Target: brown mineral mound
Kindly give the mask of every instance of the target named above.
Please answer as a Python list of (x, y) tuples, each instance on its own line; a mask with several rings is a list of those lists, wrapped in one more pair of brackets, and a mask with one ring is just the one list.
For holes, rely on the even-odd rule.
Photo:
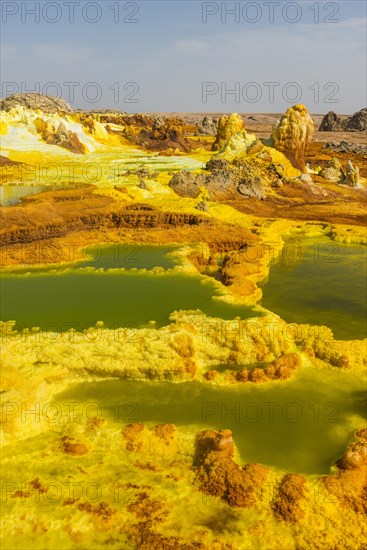
[(77, 134), (67, 129), (64, 123), (60, 123), (56, 131), (55, 131), (50, 123), (45, 121), (38, 117), (35, 121), (35, 125), (38, 132), (46, 143), (56, 145), (64, 148), (75, 154), (85, 154), (88, 152), (88, 148), (81, 142)]
[(2, 155), (0, 155), (0, 166), (14, 166), (22, 164), (22, 163), (15, 161), (13, 161), (6, 157)]
[(236, 507), (244, 507), (249, 508), (255, 505), (258, 493), (264, 485), (268, 473), (266, 468), (259, 464), (248, 464), (242, 468), (233, 460), (235, 449), (231, 430), (224, 429), (217, 432), (213, 430), (207, 430), (199, 433), (196, 438), (196, 444), (194, 460), (193, 464), (201, 490), (206, 494), (220, 497), (230, 505)]
[(33, 110), (40, 110), (45, 113), (58, 113), (62, 112), (67, 113), (72, 113), (73, 111), (72, 107), (63, 99), (59, 97), (43, 95), (36, 93), (18, 93), (10, 96), (1, 101), (1, 110), (8, 111), (18, 105), (26, 107)]
[(279, 122), (274, 125), (271, 136), (275, 148), (286, 155), (295, 167), (304, 172), (306, 171), (305, 162), (305, 153), (309, 145), (311, 144), (314, 131), (314, 123), (305, 106), (302, 103), (288, 109)]
[(340, 460), (336, 463), (338, 470), (332, 475), (323, 477), (322, 482), (330, 494), (337, 498), (343, 508), (349, 508), (356, 512), (367, 513), (367, 428), (359, 431), (355, 435), (355, 440), (348, 446), (346, 451)]
[[(128, 115), (117, 113), (101, 113), (98, 116), (100, 122), (106, 124), (107, 131), (111, 133), (117, 133), (131, 143), (143, 147), (147, 150), (151, 150), (165, 152), (169, 154), (176, 152), (189, 152), (200, 147), (205, 148), (209, 147), (206, 137), (191, 139), (197, 131), (197, 125), (192, 125), (177, 116), (165, 116), (140, 114)], [(114, 125), (120, 126), (117, 129)]]
[(283, 520), (290, 523), (297, 523), (304, 517), (304, 511), (302, 508), (302, 502), (304, 502), (306, 496), (307, 482), (303, 476), (296, 474), (286, 474), (282, 479), (279, 487), (277, 496), (273, 504), (273, 509), (275, 517), (279, 520)]

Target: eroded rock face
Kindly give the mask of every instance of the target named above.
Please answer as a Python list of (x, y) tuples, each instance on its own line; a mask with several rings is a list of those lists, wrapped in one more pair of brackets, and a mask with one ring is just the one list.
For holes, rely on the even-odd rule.
[(207, 147), (206, 142), (201, 142), (199, 138), (194, 141), (190, 139), (190, 135), (195, 133), (195, 125), (188, 125), (180, 117), (172, 116), (149, 115), (141, 114), (125, 115), (117, 113), (111, 113), (105, 114), (101, 113), (99, 115), (99, 122), (106, 125), (106, 130), (113, 134), (117, 134), (124, 138), (131, 143), (141, 146), (148, 150), (160, 151), (165, 154), (171, 155), (177, 152), (189, 152), (200, 147)]
[(285, 154), (296, 168), (300, 169), (302, 172), (306, 172), (305, 159), (305, 151), (311, 142), (314, 131), (314, 123), (305, 106), (301, 104), (289, 108), (279, 121), (274, 126), (272, 132), (272, 139), (275, 148)]
[(241, 116), (236, 113), (233, 113), (229, 116), (225, 116), (220, 117), (218, 125), (218, 129), (216, 139), (211, 150), (215, 151), (219, 151), (223, 149), (229, 139), (234, 136), (240, 132), (245, 130), (243, 120)]
[(88, 149), (80, 140), (77, 134), (67, 129), (63, 123), (60, 123), (54, 136), (50, 137), (47, 141), (48, 143), (60, 146), (74, 153), (84, 154), (88, 153)]
[(199, 484), (202, 491), (206, 494), (219, 497), (232, 506), (250, 508), (256, 503), (257, 494), (261, 489), (265, 482), (268, 472), (266, 468), (259, 464), (248, 464), (242, 468), (233, 460), (235, 449), (231, 430), (224, 429), (217, 432), (213, 430), (206, 430), (197, 434), (194, 461), (193, 466), (197, 475), (196, 480)]
[(89, 118), (85, 120), (83, 124), (85, 131), (96, 139), (103, 142), (104, 141), (108, 141), (108, 133), (104, 126), (98, 121), (91, 117), (89, 117)]
[(26, 107), (33, 110), (40, 110), (45, 113), (58, 113), (62, 112), (67, 113), (72, 113), (73, 110), (69, 104), (62, 98), (34, 93), (26, 93), (22, 94), (14, 94), (1, 101), (1, 110), (8, 111), (18, 105)]
[(35, 119), (35, 127), (38, 133), (47, 144), (57, 145), (66, 149), (75, 154), (86, 154), (89, 152), (87, 146), (81, 142), (77, 134), (67, 129), (64, 123), (60, 123), (57, 128), (56, 131), (51, 123), (40, 118)]

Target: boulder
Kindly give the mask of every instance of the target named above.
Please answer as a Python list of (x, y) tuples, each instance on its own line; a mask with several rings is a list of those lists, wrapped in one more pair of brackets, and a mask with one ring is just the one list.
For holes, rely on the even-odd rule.
[(346, 129), (349, 131), (360, 131), (362, 132), (367, 130), (367, 108), (365, 108), (353, 114), (353, 116), (349, 118), (346, 125)]
[(218, 119), (213, 119), (213, 118), (209, 116), (205, 116), (202, 121), (201, 125), (199, 126), (197, 131), (196, 134), (198, 135), (202, 134), (203, 135), (207, 135), (212, 136), (217, 134), (218, 128)]
[(200, 189), (199, 178), (194, 174), (188, 171), (176, 173), (170, 181), (169, 185), (175, 192), (178, 196), (184, 197), (197, 198), (200, 193)]
[(342, 120), (334, 111), (329, 111), (323, 118), (318, 131), (325, 131), (329, 132), (334, 131), (341, 131), (345, 130), (346, 126), (346, 120)]

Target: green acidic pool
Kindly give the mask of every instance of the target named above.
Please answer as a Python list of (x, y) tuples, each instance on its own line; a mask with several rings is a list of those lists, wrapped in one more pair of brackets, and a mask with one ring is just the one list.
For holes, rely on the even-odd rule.
[(115, 380), (96, 383), (82, 383), (57, 396), (57, 401), (61, 403), (75, 402), (81, 405), (93, 403), (101, 416), (115, 423), (143, 422), (150, 426), (160, 423), (173, 423), (178, 427), (196, 432), (205, 429), (231, 429), (243, 462), (256, 462), (290, 471), (307, 474), (328, 474), (331, 465), (341, 455), (352, 438), (354, 430), (364, 426), (365, 409), (363, 384), (355, 374), (305, 368), (296, 373), (294, 378), (286, 382), (256, 385), (250, 384), (233, 387), (210, 387), (193, 382), (178, 384), (140, 382)]
[(366, 269), (367, 251), (366, 247), (361, 245), (347, 245), (335, 242), (326, 237), (305, 238), (299, 237), (288, 240), (277, 262), (271, 267), (268, 281), (264, 284), (262, 306), (278, 314), (288, 322), (305, 323), (330, 326), (336, 339), (361, 339), (366, 337), (367, 301)]
[(142, 273), (127, 271), (89, 271), (74, 269), (65, 271), (40, 272), (24, 275), (3, 275), (1, 283), (1, 321), (15, 320), (17, 329), (40, 326), (41, 330), (56, 331), (65, 331), (74, 326), (78, 331), (93, 325), (98, 321), (103, 321), (107, 328), (142, 326), (154, 319), (158, 327), (166, 325), (169, 321), (169, 315), (176, 310), (192, 310), (199, 309), (210, 316), (231, 319), (239, 315), (243, 319), (259, 315), (249, 307), (233, 305), (211, 299), (218, 291), (210, 281), (205, 281), (202, 277), (173, 272), (157, 273)]

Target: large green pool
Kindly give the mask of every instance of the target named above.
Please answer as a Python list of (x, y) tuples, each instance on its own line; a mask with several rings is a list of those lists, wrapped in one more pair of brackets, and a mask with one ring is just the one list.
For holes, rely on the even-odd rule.
[[(180, 272), (168, 271), (161, 273), (134, 271), (130, 268), (145, 268), (149, 270), (156, 266), (167, 268), (174, 266), (178, 261), (168, 254), (173, 251), (175, 247), (164, 247), (124, 245), (115, 245), (104, 247), (92, 247), (86, 251), (86, 259), (70, 269), (44, 270), (35, 270), (27, 273), (7, 274), (2, 276), (1, 287), (1, 321), (16, 320), (16, 328), (31, 328), (39, 325), (42, 330), (65, 331), (73, 326), (78, 330), (82, 330), (102, 320), (107, 329), (128, 326), (143, 326), (154, 320), (157, 327), (169, 324), (169, 315), (176, 310), (194, 310), (199, 309), (210, 316), (231, 319), (237, 316), (247, 318), (258, 315), (250, 307), (227, 304), (222, 301), (213, 300), (213, 296), (219, 293), (214, 283), (198, 275), (188, 275)], [(124, 267), (126, 271), (112, 269)]]
[(364, 426), (365, 408), (363, 386), (359, 377), (351, 373), (328, 371), (305, 368), (296, 373), (293, 379), (285, 382), (221, 387), (212, 387), (195, 382), (177, 384), (112, 380), (96, 383), (82, 383), (57, 396), (57, 401), (64, 404), (70, 402), (78, 402), (82, 411), (85, 404), (95, 403), (93, 410), (111, 422), (120, 423), (143, 422), (150, 426), (160, 423), (172, 423), (183, 429), (198, 431), (210, 428), (219, 429), (228, 428), (232, 430), (242, 461), (257, 462), (291, 471), (307, 474), (323, 474), (328, 472), (331, 465), (344, 451), (356, 428)]

